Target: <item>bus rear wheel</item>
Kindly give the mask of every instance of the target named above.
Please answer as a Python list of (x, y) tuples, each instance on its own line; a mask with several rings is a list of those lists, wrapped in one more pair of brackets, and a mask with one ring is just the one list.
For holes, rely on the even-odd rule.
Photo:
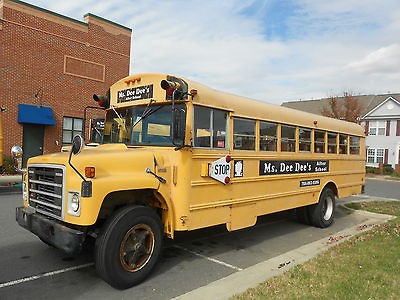
[(125, 289), (133, 286), (141, 282), (150, 274), (159, 258), (161, 251), (163, 238), (161, 221), (155, 211), (148, 207), (136, 206), (130, 206), (122, 209), (116, 212), (112, 218), (106, 223), (104, 228), (96, 240), (95, 251), (95, 263), (98, 274), (108, 283), (113, 287), (119, 289)]
[(317, 227), (324, 228), (328, 227), (332, 224), (334, 220), (335, 206), (335, 195), (331, 189), (328, 188), (323, 190), (318, 203), (309, 207), (309, 216), (312, 224)]

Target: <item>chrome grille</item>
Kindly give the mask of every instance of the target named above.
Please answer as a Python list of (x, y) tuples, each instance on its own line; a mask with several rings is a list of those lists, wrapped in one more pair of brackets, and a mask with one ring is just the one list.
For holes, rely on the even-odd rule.
[(61, 220), (63, 216), (63, 211), (62, 211), (64, 195), (64, 185), (65, 169), (63, 166), (49, 165), (32, 165), (28, 167), (29, 185), (28, 191), (29, 193), (29, 206), (35, 208), (37, 212)]

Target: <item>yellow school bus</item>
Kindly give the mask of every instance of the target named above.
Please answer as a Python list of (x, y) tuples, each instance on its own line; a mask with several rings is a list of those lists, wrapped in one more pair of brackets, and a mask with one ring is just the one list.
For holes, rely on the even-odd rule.
[(172, 239), (177, 231), (187, 231), (222, 224), (230, 231), (255, 225), (258, 216), (295, 208), (300, 221), (319, 227), (327, 227), (334, 221), (335, 199), (361, 193), (365, 180), (365, 142), (363, 129), (359, 125), (298, 111), (221, 92), (182, 77), (160, 74), (139, 74), (122, 79), (111, 86), (106, 97), (94, 95), (94, 99), (105, 109), (105, 121), (95, 129), (101, 138), (95, 138), (100, 143), (84, 145), (82, 136), (74, 137), (71, 151), (30, 158), (24, 178), (23, 206), (17, 209), (17, 222), (38, 236), (44, 241), (69, 253), (79, 252), (85, 242), (95, 238), (95, 263), (98, 274), (113, 287), (121, 289), (130, 287), (145, 279), (154, 267), (160, 254), (164, 235)]

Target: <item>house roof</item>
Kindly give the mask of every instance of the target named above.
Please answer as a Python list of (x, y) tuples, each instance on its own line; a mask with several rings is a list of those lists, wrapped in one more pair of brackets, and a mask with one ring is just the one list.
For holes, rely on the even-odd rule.
[(389, 101), (393, 101), (394, 102), (398, 105), (400, 106), (400, 101), (391, 96), (389, 98), (388, 96), (385, 100), (381, 102), (370, 110), (365, 114), (362, 117), (362, 119), (366, 118), (372, 114), (387, 102)]
[[(291, 108), (312, 113), (321, 115), (321, 111), (325, 108), (329, 108), (329, 100), (332, 98), (324, 98), (322, 99), (310, 100), (298, 101), (294, 101), (286, 102), (282, 103), (282, 106)], [(383, 102), (390, 97), (398, 101), (400, 100), (400, 93), (393, 94), (373, 95), (358, 95), (353, 97), (357, 99), (358, 103), (361, 108), (361, 112), (360, 116), (363, 116), (372, 110)], [(337, 100), (339, 105), (343, 104), (345, 97), (338, 97)]]

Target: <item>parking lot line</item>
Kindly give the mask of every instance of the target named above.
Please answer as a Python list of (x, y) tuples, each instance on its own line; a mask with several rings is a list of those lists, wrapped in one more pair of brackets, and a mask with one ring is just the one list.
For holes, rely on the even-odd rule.
[(19, 279), (3, 283), (0, 283), (0, 289), (3, 288), (12, 286), (31, 281), (47, 277), (52, 276), (59, 274), (77, 270), (89, 267), (94, 265), (94, 263), (86, 263), (88, 264), (84, 264), (67, 268), (62, 269), (44, 273), (38, 275), (34, 275), (29, 277), (26, 277)]
[(243, 269), (241, 268), (227, 263), (216, 259), (211, 257), (206, 256), (191, 250), (182, 246), (178, 245), (174, 245), (171, 247), (174, 247), (180, 249), (207, 260), (229, 268), (233, 269), (237, 271), (242, 271)]

